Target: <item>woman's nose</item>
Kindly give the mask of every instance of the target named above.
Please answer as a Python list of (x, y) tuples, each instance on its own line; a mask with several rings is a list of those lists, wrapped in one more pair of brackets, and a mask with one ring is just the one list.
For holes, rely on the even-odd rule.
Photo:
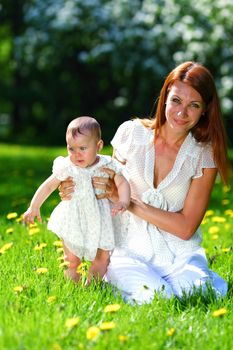
[(187, 108), (185, 107), (181, 107), (179, 111), (177, 112), (177, 116), (181, 118), (185, 118), (187, 115)]

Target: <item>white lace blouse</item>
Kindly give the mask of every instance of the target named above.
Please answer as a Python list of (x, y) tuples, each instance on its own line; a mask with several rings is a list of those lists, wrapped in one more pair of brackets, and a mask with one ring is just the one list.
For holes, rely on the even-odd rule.
[[(181, 146), (172, 169), (164, 179), (160, 183), (156, 189), (153, 184), (154, 176), (154, 167), (156, 160), (156, 156), (154, 146), (154, 131), (143, 126), (139, 119), (123, 123), (118, 129), (111, 143), (119, 160), (126, 161), (126, 164), (123, 173), (130, 183), (132, 196), (140, 198), (146, 203), (162, 209), (174, 212), (180, 211), (183, 207), (190, 185), (192, 179), (202, 176), (203, 172), (203, 168), (216, 168), (215, 164), (213, 160), (212, 149), (210, 145), (204, 145), (196, 141), (190, 132)], [(199, 228), (191, 239), (185, 241), (168, 232), (162, 230), (130, 213), (128, 215), (128, 235), (126, 240), (121, 247), (121, 252), (125, 255), (138, 256), (151, 263), (168, 271), (170, 266), (175, 263), (177, 259), (198, 249), (202, 240)]]

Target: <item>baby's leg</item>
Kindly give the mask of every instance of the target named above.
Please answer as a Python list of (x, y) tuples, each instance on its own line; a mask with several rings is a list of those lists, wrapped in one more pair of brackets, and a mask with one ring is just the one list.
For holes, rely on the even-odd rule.
[(110, 256), (109, 251), (98, 249), (97, 252), (95, 259), (93, 261), (89, 270), (88, 277), (88, 283), (90, 282), (92, 278), (95, 278), (97, 280), (102, 280), (102, 279), (105, 274), (107, 270), (108, 265), (110, 261)]
[(81, 262), (81, 260), (71, 252), (70, 251), (65, 245), (63, 242), (64, 254), (64, 261), (69, 263), (69, 264), (68, 268), (64, 271), (64, 276), (67, 278), (69, 278), (76, 282), (78, 282), (80, 278), (80, 274), (77, 273), (77, 268)]

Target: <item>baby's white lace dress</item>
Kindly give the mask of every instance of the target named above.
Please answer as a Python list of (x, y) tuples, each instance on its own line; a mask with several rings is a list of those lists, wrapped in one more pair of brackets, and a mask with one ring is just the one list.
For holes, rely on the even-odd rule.
[(100, 171), (101, 166), (107, 167), (113, 169), (116, 173), (120, 173), (120, 166), (109, 156), (98, 155), (99, 159), (98, 163), (88, 168), (81, 168), (73, 164), (68, 157), (58, 157), (54, 160), (53, 167), (53, 173), (55, 177), (62, 181), (71, 176), (75, 183), (75, 189), (71, 200), (60, 202), (52, 213), (48, 223), (48, 229), (52, 231), (63, 241), (66, 246), (72, 253), (80, 258), (90, 260), (94, 260), (98, 248), (109, 251), (113, 249), (115, 245), (115, 235), (117, 236), (116, 228), (121, 226), (116, 222), (120, 218), (112, 219), (110, 203), (108, 199), (103, 199), (97, 200), (95, 194), (96, 194), (91, 182), (92, 176), (109, 176), (105, 173)]

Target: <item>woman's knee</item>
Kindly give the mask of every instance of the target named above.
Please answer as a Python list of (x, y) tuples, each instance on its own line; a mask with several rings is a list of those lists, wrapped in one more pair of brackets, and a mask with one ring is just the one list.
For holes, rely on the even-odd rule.
[(166, 281), (162, 277), (157, 274), (151, 266), (143, 262), (132, 259), (128, 259), (121, 258), (112, 260), (108, 268), (106, 276), (106, 280), (111, 284), (115, 286), (121, 293), (123, 297), (126, 301), (133, 301), (140, 304), (150, 302), (153, 298), (155, 293), (160, 293), (166, 297), (170, 297), (175, 294), (172, 289)]

